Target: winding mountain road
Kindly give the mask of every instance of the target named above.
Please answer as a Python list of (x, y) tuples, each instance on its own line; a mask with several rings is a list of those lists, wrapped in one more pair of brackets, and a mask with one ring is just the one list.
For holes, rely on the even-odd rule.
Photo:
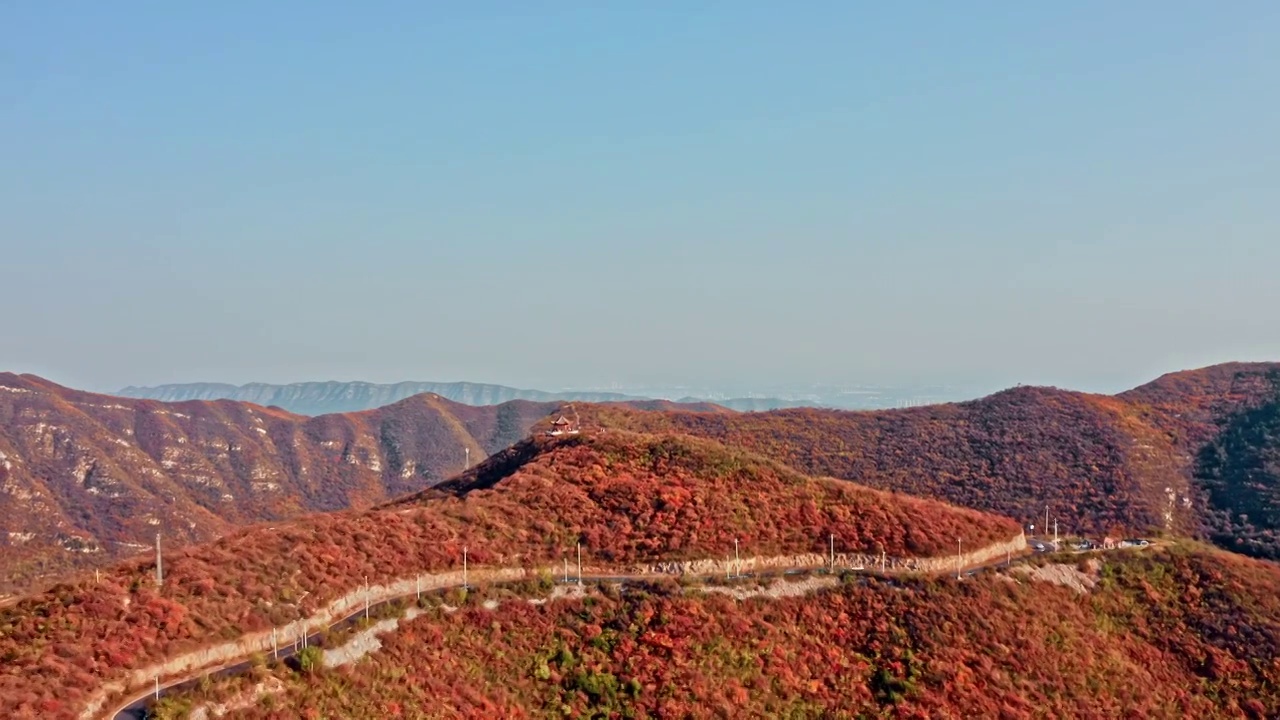
[[(219, 678), (247, 672), (254, 664), (247, 655), (232, 663), (205, 669), (175, 679), (171, 678), (148, 691), (137, 692), (108, 711), (92, 716), (114, 720), (146, 720), (148, 707), (157, 699), (169, 694), (194, 689), (206, 678)], [(619, 584), (651, 582), (657, 579), (682, 577), (700, 580), (717, 579), (725, 576), (717, 573), (628, 574), (624, 573), (586, 574), (569, 580), (568, 584), (605, 582)], [(816, 571), (829, 571), (829, 566), (788, 567), (736, 574), (733, 578), (762, 580)], [(323, 634), (349, 627), (366, 614), (363, 606), (324, 628), (310, 633), (304, 646), (317, 644)], [(1029, 556), (1024, 549), (1021, 554), (1011, 555), (961, 567), (962, 572), (967, 576), (1008, 565)], [(861, 583), (873, 577), (890, 577), (903, 571), (882, 573), (874, 569), (862, 567), (854, 568), (840, 567), (839, 572), (852, 572), (862, 575)], [(408, 600), (416, 600), (416, 591), (370, 604), (369, 613), (393, 603)], [(274, 655), (277, 660), (284, 660), (294, 657), (298, 651), (297, 644), (291, 642)], [(433, 592), (463, 586), (458, 584), (432, 588)], [(518, 579), (506, 582), (483, 583), (487, 585), (513, 584)], [(934, 573), (934, 575), (950, 575), (952, 570)], [(562, 579), (557, 584), (566, 584)]]

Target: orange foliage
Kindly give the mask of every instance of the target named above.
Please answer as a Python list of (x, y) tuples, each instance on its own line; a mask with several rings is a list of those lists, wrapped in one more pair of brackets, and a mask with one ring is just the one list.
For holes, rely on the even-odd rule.
[(0, 716), (22, 716), (44, 700), (60, 699), (72, 709), (96, 683), (169, 656), (251, 632), (285, 625), (359, 586), (366, 576), (373, 585), (423, 572), (459, 569), (463, 547), (468, 545), (472, 566), (554, 566), (581, 541), (588, 565), (612, 567), (660, 560), (726, 558), (738, 536), (746, 553), (766, 555), (826, 550), (827, 534), (835, 532), (841, 551), (882, 549), (893, 555), (948, 554), (957, 535), (971, 548), (1016, 535), (1018, 527), (1009, 520), (924, 500), (864, 489), (848, 483), (804, 477), (784, 466), (687, 437), (659, 438), (615, 433), (602, 437), (575, 436), (560, 441), (532, 440), (496, 457), (454, 483), (380, 510), (314, 516), (288, 524), (244, 530), (206, 545), (183, 548), (166, 556), (164, 588), (156, 590), (148, 562), (135, 562), (108, 570), (98, 585), (92, 579), (61, 585), (0, 612)]
[(1126, 717), (1265, 718), (1280, 713), (1280, 569), (1208, 551), (1176, 551), (1107, 559), (1097, 589), (1083, 598), (1060, 586), (984, 575), (968, 580), (871, 582), (802, 598), (740, 602), (717, 595), (685, 596), (661, 588), (539, 606), (512, 600), (491, 611), (473, 604), (453, 614), (427, 615), (383, 637), (383, 650), (356, 666), (317, 676), (287, 676), (287, 693), (274, 706), (246, 711), (245, 718), (280, 720), (304, 710), (326, 717), (370, 716), (389, 702), (418, 717), (535, 717), (552, 713), (580, 717), (827, 717)]

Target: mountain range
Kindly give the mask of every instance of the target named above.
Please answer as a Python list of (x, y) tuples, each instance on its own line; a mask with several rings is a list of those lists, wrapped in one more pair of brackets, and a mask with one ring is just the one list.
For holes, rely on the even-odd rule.
[[(404, 382), (389, 384), (329, 381), (282, 384), (253, 383), (240, 386), (220, 383), (189, 383), (142, 387), (131, 386), (121, 389), (117, 394), (124, 397), (172, 402), (225, 399), (278, 407), (294, 414), (315, 415), (361, 411), (388, 405), (418, 394), (433, 394), (454, 402), (476, 406), (496, 405), (517, 400), (545, 403), (582, 402), (626, 402), (650, 398), (611, 392), (583, 391), (550, 392), (509, 387), (500, 385), (464, 382)], [(741, 411), (758, 411), (803, 406), (805, 402), (766, 398), (743, 397), (717, 400), (715, 404)], [(683, 397), (676, 402), (697, 403), (707, 401), (694, 397)]]
[[(481, 407), (460, 404), (428, 392), (374, 410), (309, 417), (248, 403), (221, 400), (168, 403), (113, 397), (72, 390), (34, 376), (0, 373), (0, 547), (3, 551), (1, 591), (21, 586), (32, 580), (133, 555), (152, 546), (157, 532), (171, 545), (213, 539), (240, 525), (285, 519), (311, 512), (367, 507), (435, 484), (523, 438), (536, 420), (562, 407), (560, 403), (537, 403), (521, 400)], [(635, 407), (670, 408), (672, 403), (636, 400)]]
[(646, 432), (676, 432), (701, 436), (782, 460), (804, 472), (853, 480), (869, 486), (910, 493), (1014, 517), (1045, 532), (1044, 521), (1056, 518), (1063, 533), (1116, 534), (1127, 532), (1153, 532), (1209, 538), (1223, 547), (1262, 557), (1280, 558), (1280, 364), (1226, 364), (1167, 376), (1113, 397), (1038, 387), (1016, 387), (975, 401), (880, 412), (792, 409), (767, 413), (706, 415), (681, 411), (648, 415), (608, 406), (583, 406), (585, 422)]
[[(0, 518), (8, 537), (3, 556), (14, 588), (57, 574), (62, 581), (0, 607), (0, 716), (92, 718), (205, 668), (243, 662), (244, 672), (175, 689), (151, 710), (157, 718), (185, 718), (227, 712), (250, 718), (377, 716), (657, 716), (1134, 717), (1276, 717), (1280, 709), (1280, 567), (1263, 559), (1280, 557), (1280, 364), (1231, 364), (1167, 375), (1115, 397), (1020, 386), (971, 402), (876, 412), (798, 409), (751, 413), (663, 402), (461, 405), (427, 393), (371, 411), (311, 417), (228, 400), (163, 403), (82, 393), (30, 376), (0, 375)], [(1026, 535), (1049, 535), (1044, 514), (1066, 535), (1150, 537), (1154, 546), (1024, 558)], [(277, 635), (316, 629), (315, 646), (287, 663), (270, 662)], [(168, 540), (163, 577), (146, 547), (158, 529)], [(372, 600), (391, 602), (362, 622), (357, 609)], [(739, 579), (744, 565), (787, 577)], [(568, 583), (574, 563), (599, 582)]]
[[(1261, 557), (1280, 557), (1280, 364), (1231, 364), (1170, 375), (1114, 397), (1037, 387), (1018, 387), (975, 401), (878, 412), (796, 409), (739, 414), (711, 404), (680, 406), (662, 401), (575, 405), (585, 426), (695, 435), (777, 459), (807, 474), (835, 477), (1010, 516), (1029, 526), (1056, 519), (1063, 533), (1117, 534), (1154, 532), (1204, 537), (1221, 546)], [(521, 439), (563, 405), (517, 400), (474, 408), (427, 392), (375, 410), (307, 417), (248, 403), (223, 400), (170, 403), (117, 398), (72, 390), (35, 377), (0, 373), (0, 541), (4, 588), (21, 589), (34, 580), (144, 552), (158, 531), (172, 545), (209, 540), (245, 524), (286, 519), (310, 512), (367, 507), (436, 484)]]

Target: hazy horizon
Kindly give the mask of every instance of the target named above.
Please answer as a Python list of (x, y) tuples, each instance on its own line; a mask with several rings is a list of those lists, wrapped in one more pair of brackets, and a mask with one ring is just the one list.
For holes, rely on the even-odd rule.
[(176, 382), (470, 381), (549, 390), (606, 386), (766, 387), (787, 384), (946, 385), (990, 390), (1022, 383), (1113, 393), (1171, 371), (1235, 360), (1280, 360), (1280, 337), (1265, 309), (1279, 304), (1280, 152), (1279, 5), (1254, 1), (1222, 6), (1144, 2), (914, 7), (818, 2), (795, 8), (751, 2), (600, 7), (572, 2), (541, 9), (497, 2), (452, 9), (382, 3), (223, 3), (207, 7), (126, 2), (68, 7), (31, 3), (0, 8), (6, 50), (0, 66), (0, 237), (4, 237), (0, 370), (35, 373), (66, 385), (104, 392)]
[(257, 384), (279, 386), (310, 383), (368, 383), (378, 385), (391, 385), (405, 383), (468, 383), (549, 392), (608, 392), (644, 396), (659, 396), (677, 399), (683, 389), (686, 396), (707, 399), (717, 394), (721, 399), (744, 397), (793, 397), (801, 395), (807, 387), (810, 391), (860, 388), (890, 391), (916, 391), (919, 397), (947, 401), (976, 398), (1018, 385), (1052, 386), (1068, 390), (1106, 394), (1115, 394), (1143, 385), (1167, 373), (1198, 369), (1226, 362), (1280, 362), (1280, 359), (1264, 357), (1241, 357), (1206, 363), (1169, 367), (1142, 374), (1117, 375), (1109, 380), (1075, 383), (1051, 379), (975, 380), (948, 382), (929, 381), (897, 383), (846, 381), (814, 381), (782, 379), (757, 383), (660, 382), (547, 385), (521, 384), (488, 379), (411, 377), (394, 380), (374, 380), (358, 377), (299, 378), (273, 381), (253, 380), (238, 382), (207, 378), (152, 382), (136, 382), (110, 387), (95, 387), (79, 384), (48, 374), (21, 368), (0, 368), (0, 372), (31, 373), (66, 386), (105, 394), (115, 394), (128, 388), (151, 388), (168, 385), (219, 384), (238, 387)]

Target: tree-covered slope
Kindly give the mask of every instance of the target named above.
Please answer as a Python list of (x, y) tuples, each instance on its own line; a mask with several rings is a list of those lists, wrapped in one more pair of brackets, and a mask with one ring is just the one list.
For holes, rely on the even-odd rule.
[(967, 579), (868, 581), (800, 597), (740, 600), (671, 585), (536, 605), (517, 598), (486, 607), (480, 597), (465, 601), (455, 613), (436, 610), (382, 637), (382, 649), (354, 665), (309, 673), (263, 668), (249, 678), (166, 701), (160, 718), (185, 717), (178, 711), (266, 687), (276, 688), (236, 716), (256, 720), (308, 717), (648, 717), (1161, 718), (1271, 718), (1280, 710), (1280, 569), (1213, 550), (1172, 548), (1115, 556), (1051, 572), (1079, 574), (1095, 585), (1084, 593), (1022, 574), (986, 574)]
[(843, 481), (807, 477), (779, 463), (687, 436), (662, 437), (616, 433), (531, 439), (497, 455), (452, 482), (409, 499), (368, 511), (331, 513), (234, 532), (213, 542), (181, 548), (166, 555), (164, 586), (157, 587), (151, 560), (133, 561), (57, 586), (0, 611), (0, 716), (70, 717), (105, 683), (121, 681), (132, 671), (253, 632), (286, 626), (365, 586), (413, 579), (417, 573), (457, 573), (467, 552), (473, 579), (494, 568), (557, 568), (581, 546), (587, 567), (608, 573), (637, 572), (669, 561), (726, 561), (738, 539), (743, 557), (827, 552), (832, 534), (839, 552), (884, 553), (901, 558), (951, 557), (958, 538), (967, 550), (1018, 537), (1015, 521), (928, 500), (863, 488)]

